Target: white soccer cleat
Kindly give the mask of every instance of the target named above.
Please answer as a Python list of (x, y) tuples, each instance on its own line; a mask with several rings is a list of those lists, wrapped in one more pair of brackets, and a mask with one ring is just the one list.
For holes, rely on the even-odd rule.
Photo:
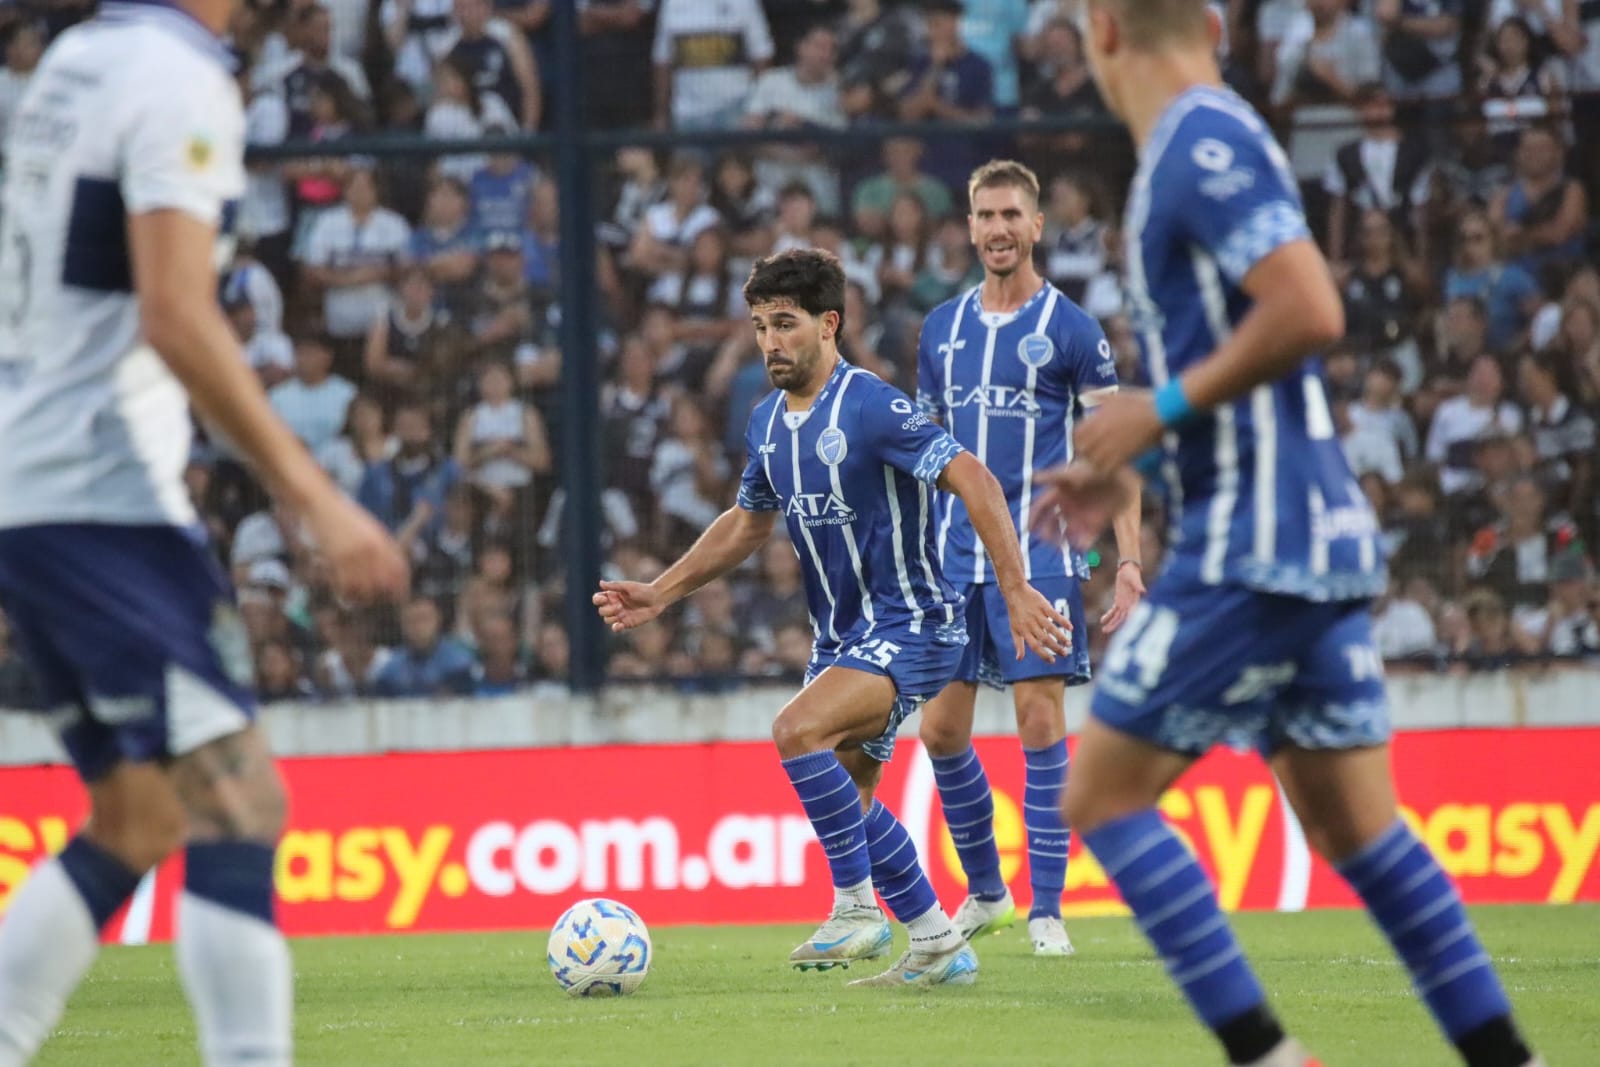
[(1320, 1062), (1302, 1045), (1292, 1037), (1286, 1037), (1272, 1050), (1265, 1056), (1251, 1063), (1248, 1067), (1321, 1067)]
[(848, 967), (852, 961), (877, 958), (886, 955), (892, 941), (891, 928), (882, 910), (875, 906), (836, 906), (827, 919), (808, 940), (796, 948), (789, 957), (790, 965), (801, 970), (826, 970), (835, 967)]
[(974, 984), (978, 967), (978, 960), (970, 945), (963, 941), (948, 949), (936, 952), (907, 949), (887, 971), (875, 976), (850, 982), (851, 986), (869, 987), (929, 987), (939, 985), (969, 985)]
[(1034, 955), (1060, 957), (1073, 955), (1075, 950), (1060, 918), (1051, 916), (1032, 917), (1028, 922), (1028, 932), (1033, 945)]
[(1014, 924), (1016, 917), (1016, 907), (1009, 889), (999, 901), (985, 901), (970, 894), (963, 902), (951, 922), (963, 938), (970, 942), (981, 936), (998, 933)]

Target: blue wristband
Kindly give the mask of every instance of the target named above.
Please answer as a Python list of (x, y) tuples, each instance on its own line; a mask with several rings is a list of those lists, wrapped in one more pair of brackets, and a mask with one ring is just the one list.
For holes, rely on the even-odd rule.
[(1155, 410), (1163, 426), (1174, 427), (1188, 420), (1195, 413), (1183, 391), (1180, 379), (1172, 378), (1154, 392), (1154, 404)]

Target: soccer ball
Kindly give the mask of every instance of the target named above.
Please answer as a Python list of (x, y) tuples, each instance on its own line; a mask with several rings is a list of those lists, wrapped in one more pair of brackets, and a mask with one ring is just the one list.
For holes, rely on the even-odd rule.
[(548, 964), (557, 982), (569, 995), (585, 997), (619, 996), (635, 992), (646, 978), (651, 955), (651, 941), (645, 925), (633, 910), (614, 900), (596, 898), (579, 901), (563, 913), (550, 933), (548, 945)]

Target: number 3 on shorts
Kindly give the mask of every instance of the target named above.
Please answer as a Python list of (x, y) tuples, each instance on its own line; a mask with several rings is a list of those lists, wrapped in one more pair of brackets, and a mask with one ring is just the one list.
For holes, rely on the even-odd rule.
[(1124, 676), (1132, 665), (1138, 668), (1137, 685), (1147, 691), (1156, 689), (1167, 666), (1171, 646), (1177, 634), (1179, 621), (1175, 612), (1167, 607), (1154, 607), (1146, 600), (1135, 608), (1124, 631), (1112, 642), (1105, 664), (1106, 670), (1114, 676)]

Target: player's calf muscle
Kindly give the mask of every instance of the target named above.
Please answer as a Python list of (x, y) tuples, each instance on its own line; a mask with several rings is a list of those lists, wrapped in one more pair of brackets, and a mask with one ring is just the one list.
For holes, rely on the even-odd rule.
[(171, 776), (189, 818), (190, 840), (212, 840), (233, 839), (275, 842), (282, 832), (286, 816), (286, 800), (282, 785), (263, 736), (253, 727), (209, 743), (175, 760)]

